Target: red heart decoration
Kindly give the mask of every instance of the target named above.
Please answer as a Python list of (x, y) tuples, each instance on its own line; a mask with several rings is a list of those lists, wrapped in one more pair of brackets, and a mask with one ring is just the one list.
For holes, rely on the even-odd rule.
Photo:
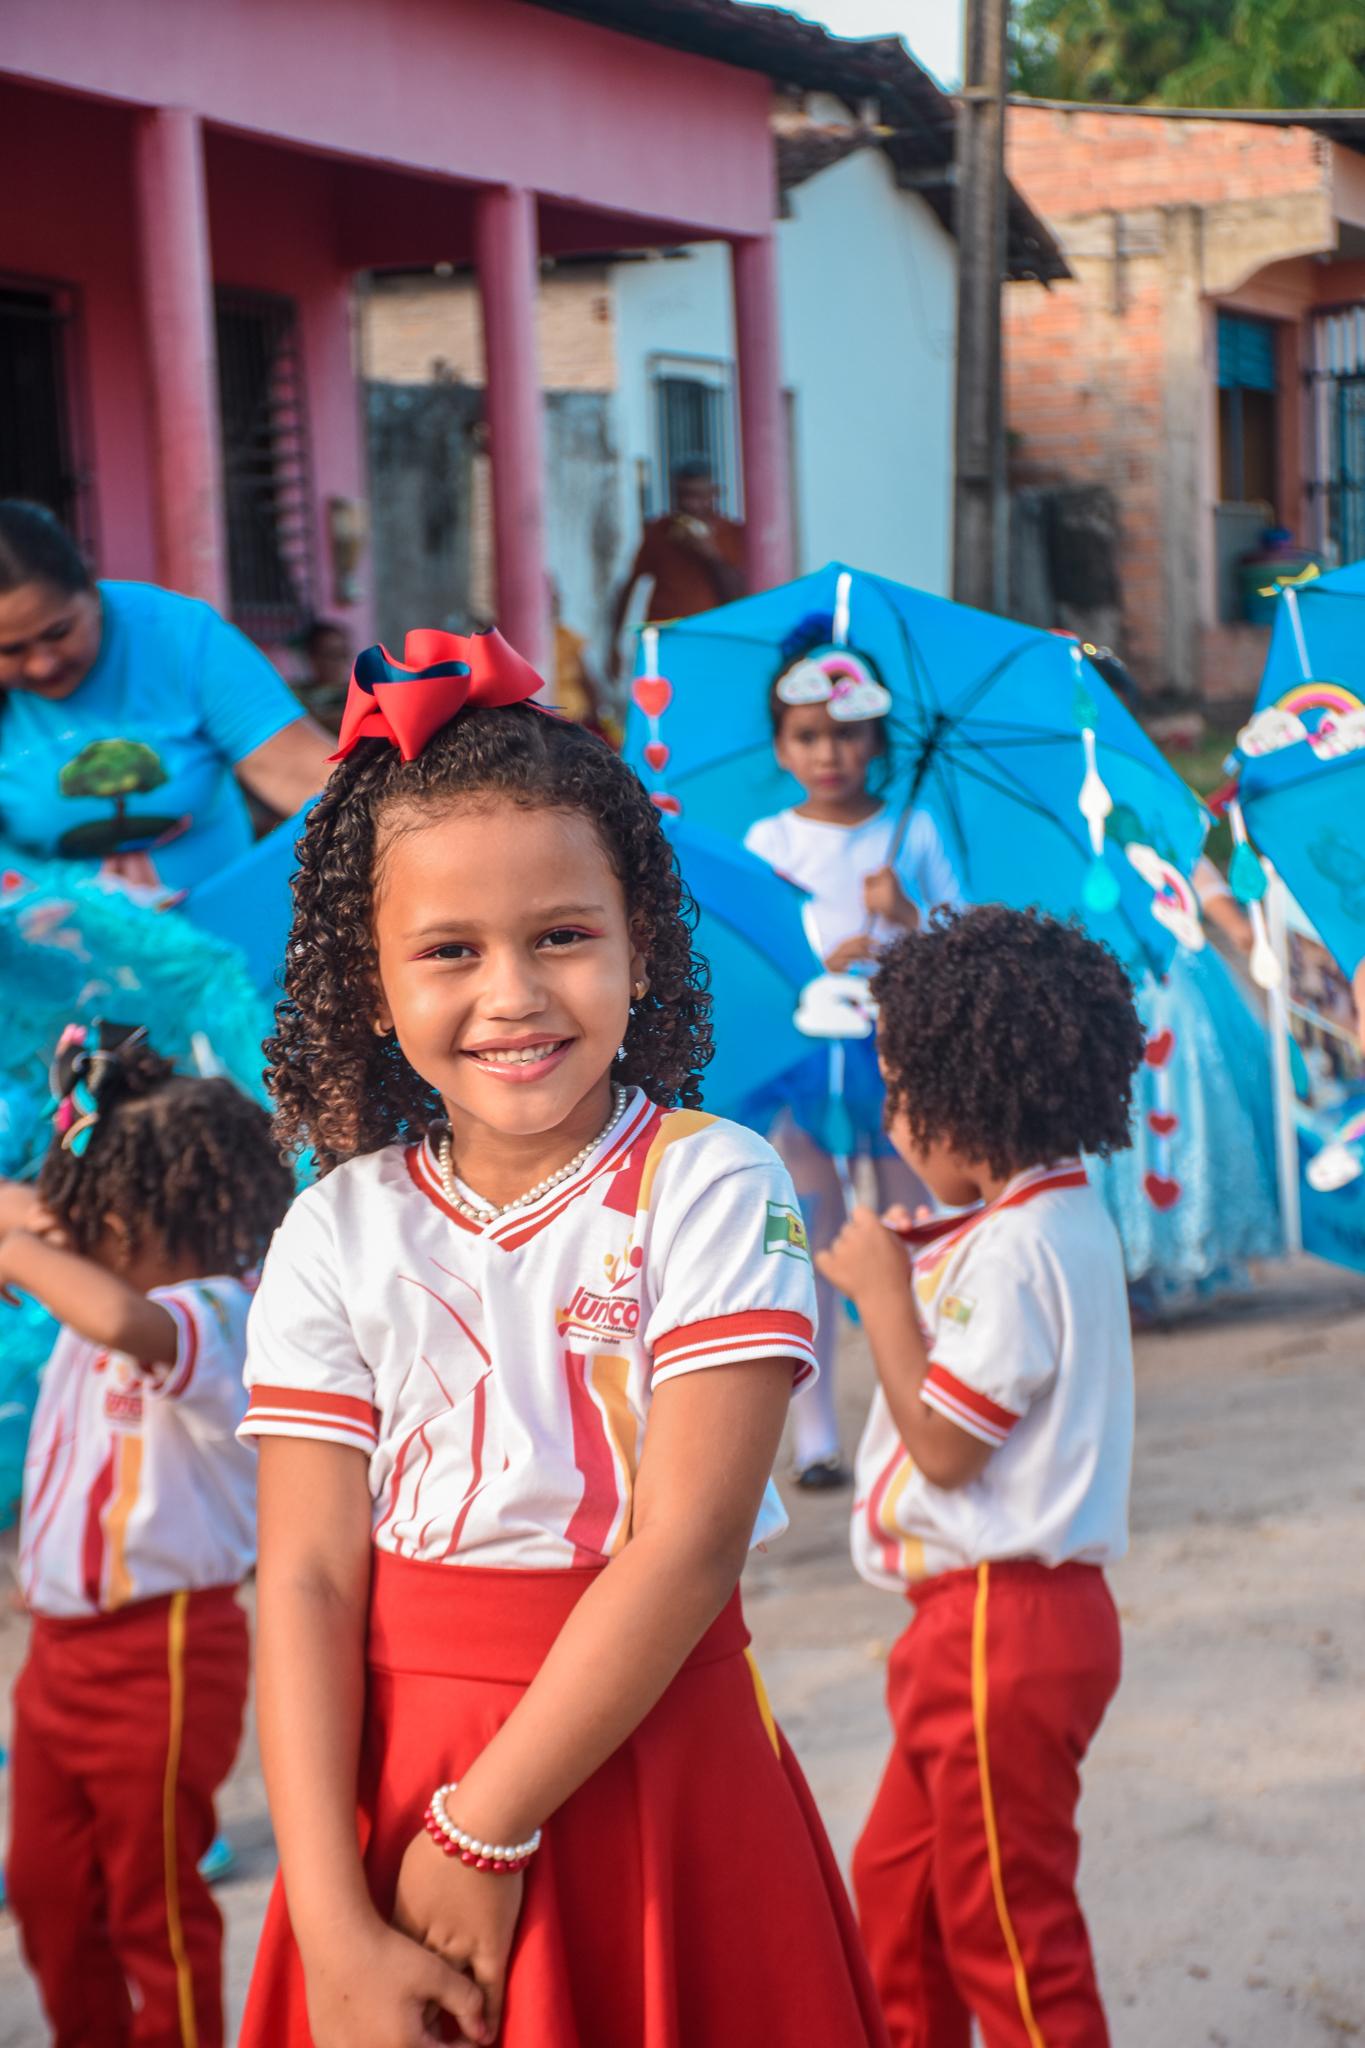
[(663, 677), (640, 676), (632, 683), (632, 694), (634, 702), (647, 717), (652, 719), (660, 717), (671, 703), (673, 694), (672, 685)]
[(1179, 1117), (1173, 1113), (1153, 1111), (1148, 1114), (1147, 1121), (1150, 1130), (1159, 1137), (1169, 1137), (1179, 1128)]
[(651, 800), (659, 810), (671, 816), (681, 816), (682, 806), (677, 798), (664, 792), (651, 792)]
[(1160, 1069), (1168, 1063), (1175, 1048), (1175, 1039), (1173, 1031), (1167, 1027), (1159, 1034), (1148, 1041), (1145, 1047), (1144, 1056), (1146, 1064), (1153, 1069)]
[(1144, 1190), (1153, 1207), (1160, 1211), (1170, 1210), (1180, 1201), (1183, 1191), (1181, 1183), (1177, 1179), (1160, 1175), (1149, 1171), (1144, 1178)]
[(666, 743), (656, 740), (651, 740), (644, 745), (643, 752), (645, 760), (655, 772), (663, 772), (669, 760), (671, 751)]

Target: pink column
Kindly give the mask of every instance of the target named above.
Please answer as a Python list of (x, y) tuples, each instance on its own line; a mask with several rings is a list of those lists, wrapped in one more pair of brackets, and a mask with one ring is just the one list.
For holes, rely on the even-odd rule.
[(476, 257), (483, 316), (497, 598), (500, 631), (548, 679), (550, 656), (550, 624), (545, 551), (545, 488), (542, 419), (543, 403), (536, 346), (537, 264), (538, 246), (535, 194), (523, 189), (491, 188), (480, 192), (476, 204)]
[(782, 389), (776, 248), (773, 235), (742, 238), (732, 243), (732, 273), (740, 410), (746, 532), (746, 570), (749, 590), (761, 590), (791, 579), (793, 572), (786, 417)]
[(158, 523), (158, 573), (164, 585), (224, 607), (228, 596), (222, 505), (222, 464), (211, 263), (202, 133), (199, 118), (187, 109), (155, 109), (140, 118), (136, 133), (135, 164), (144, 320), (151, 371)]

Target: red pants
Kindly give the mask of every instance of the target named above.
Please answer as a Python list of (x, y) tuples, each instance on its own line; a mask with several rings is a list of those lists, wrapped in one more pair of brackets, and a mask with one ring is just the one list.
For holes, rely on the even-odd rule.
[(1095, 1566), (1003, 1562), (945, 1574), (914, 1588), (915, 1617), (890, 1656), (887, 1694), (896, 1740), (869, 1820), (855, 1852), (853, 1874), (863, 1936), (895, 2048), (969, 2048), (973, 2015), (988, 2048), (1106, 2048), (1109, 2038), (1084, 1920), (1077, 1899), (1079, 1766), (1119, 1682), (1121, 1645), (1117, 1615), (1103, 1575)]
[(9, 1900), (59, 2048), (222, 2048), (221, 1917), (196, 1867), (214, 1835), (214, 1794), (232, 1765), (241, 1734), (248, 1679), (248, 1629), (232, 1587), (137, 1602), (109, 1615), (68, 1622), (35, 1617), (28, 1657), (15, 1688), (11, 1772), (12, 1835), (7, 1872)]

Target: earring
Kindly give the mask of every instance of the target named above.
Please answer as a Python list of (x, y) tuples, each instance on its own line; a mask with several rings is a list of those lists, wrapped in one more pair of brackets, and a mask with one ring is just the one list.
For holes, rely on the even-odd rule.
[(375, 1036), (382, 1039), (392, 1036), (394, 1028), (392, 1025), (384, 1025), (377, 1018), (372, 1021), (372, 1030)]
[(618, 1063), (624, 1061), (627, 1055), (627, 1048), (623, 1042), (616, 1052), (615, 1059)]
[(633, 991), (634, 998), (637, 1002), (643, 999), (648, 992), (649, 984), (647, 980), (643, 979), (635, 984)]

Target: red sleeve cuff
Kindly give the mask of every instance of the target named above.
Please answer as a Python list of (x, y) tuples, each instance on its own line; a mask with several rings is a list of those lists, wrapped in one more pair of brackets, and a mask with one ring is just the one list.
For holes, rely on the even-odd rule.
[(993, 1447), (1000, 1447), (1021, 1417), (960, 1381), (940, 1364), (931, 1363), (921, 1384), (920, 1392), (922, 1400), (958, 1427)]
[(372, 1404), (357, 1397), (319, 1391), (258, 1384), (251, 1389), (247, 1414), (238, 1429), (238, 1436), (283, 1435), (337, 1442), (372, 1452), (377, 1442), (376, 1412)]
[(767, 1356), (791, 1358), (793, 1365), (793, 1386), (798, 1387), (817, 1374), (813, 1327), (806, 1315), (773, 1307), (707, 1319), (678, 1328), (654, 1340), (651, 1380), (654, 1385), (687, 1371)]

